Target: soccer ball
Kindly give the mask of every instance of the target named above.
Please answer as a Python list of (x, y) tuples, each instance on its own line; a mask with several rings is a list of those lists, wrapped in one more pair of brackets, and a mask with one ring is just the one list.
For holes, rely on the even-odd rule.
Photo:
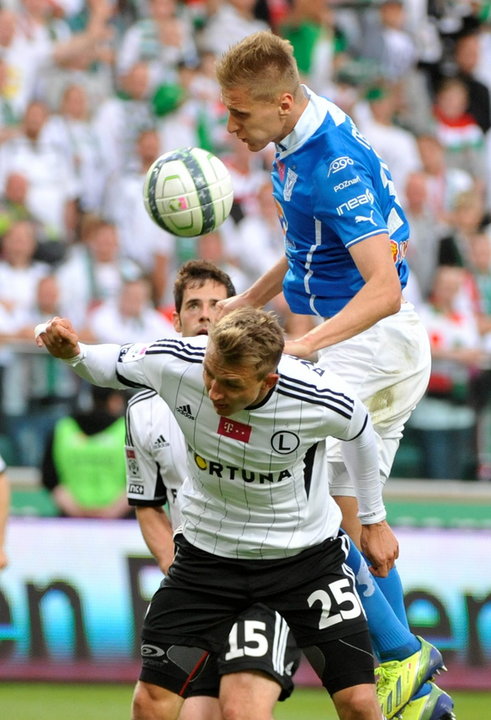
[(151, 219), (163, 229), (177, 236), (190, 237), (209, 233), (219, 227), (229, 215), (233, 201), (232, 181), (228, 170), (222, 161), (210, 152), (200, 148), (180, 148), (161, 155), (150, 167), (145, 178), (143, 193), (144, 204)]

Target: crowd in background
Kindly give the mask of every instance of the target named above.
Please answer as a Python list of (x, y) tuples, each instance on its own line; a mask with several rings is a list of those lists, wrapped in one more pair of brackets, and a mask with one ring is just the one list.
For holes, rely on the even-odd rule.
[[(272, 198), (269, 174), (274, 148), (255, 154), (226, 132), (226, 114), (214, 76), (214, 58), (245, 35), (268, 27), (291, 41), (304, 81), (315, 91), (330, 98), (348, 113), (387, 163), (413, 232), (406, 253), (412, 276), (404, 296), (419, 308), (432, 340), (433, 369), (428, 392), (411, 419), (407, 432), (418, 448), (419, 465), (413, 472), (422, 476), (491, 479), (491, 427), (488, 397), (491, 359), (491, 1), (483, 0), (58, 0), (3, 0), (0, 4), (0, 450), (11, 463), (40, 466), (45, 443), (57, 419), (90, 402), (90, 394), (70, 371), (33, 346), (33, 326), (55, 315), (69, 317), (86, 342), (144, 341), (175, 332), (170, 321), (173, 276), (181, 263), (192, 256), (212, 260), (230, 274), (239, 293), (283, 255), (283, 237)], [(219, 155), (231, 171), (235, 198), (231, 216), (217, 231), (203, 237), (178, 239), (160, 229), (147, 216), (141, 196), (146, 171), (159, 154), (180, 146), (201, 146)], [(274, 306), (288, 333), (303, 332), (312, 319), (292, 315), (280, 297)]]

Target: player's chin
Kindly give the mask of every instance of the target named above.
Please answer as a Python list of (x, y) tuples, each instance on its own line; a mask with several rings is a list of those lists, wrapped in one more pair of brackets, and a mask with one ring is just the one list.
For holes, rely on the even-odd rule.
[(228, 405), (220, 405), (212, 404), (214, 405), (214, 409), (217, 414), (221, 416), (227, 416), (231, 414), (230, 409)]
[(246, 139), (242, 139), (242, 143), (243, 142), (247, 145), (249, 150), (252, 152), (258, 152), (265, 148), (268, 143), (268, 142), (257, 140)]

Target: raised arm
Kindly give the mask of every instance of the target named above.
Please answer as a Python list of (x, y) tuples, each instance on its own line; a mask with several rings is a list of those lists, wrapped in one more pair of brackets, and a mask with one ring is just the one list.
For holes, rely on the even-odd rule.
[(284, 277), (288, 268), (288, 263), (286, 257), (282, 257), (270, 270), (265, 273), (247, 290), (233, 297), (224, 300), (220, 300), (217, 304), (220, 316), (240, 307), (249, 306), (260, 308), (262, 307), (282, 291), (282, 286)]
[(35, 340), (38, 347), (45, 347), (51, 355), (69, 364), (78, 375), (92, 384), (104, 387), (123, 388), (128, 387), (117, 379), (116, 366), (121, 347), (113, 344), (85, 345), (79, 342), (79, 338), (70, 321), (65, 318), (54, 317), (50, 322), (38, 325), (35, 330)]

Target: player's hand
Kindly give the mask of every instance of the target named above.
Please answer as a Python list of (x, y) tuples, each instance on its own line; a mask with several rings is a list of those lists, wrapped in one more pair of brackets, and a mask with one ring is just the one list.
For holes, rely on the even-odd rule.
[(398, 541), (392, 530), (386, 521), (383, 521), (369, 525), (363, 525), (361, 532), (361, 549), (365, 556), (369, 561), (369, 569), (372, 574), (379, 577), (386, 577), (391, 569), (394, 567), (395, 562), (399, 555), (399, 546)]
[(78, 337), (70, 321), (64, 318), (54, 317), (50, 322), (36, 328), (35, 333), (35, 340), (38, 347), (44, 347), (55, 357), (62, 359), (69, 359), (76, 356), (80, 353), (80, 347), (78, 343)]
[(284, 353), (300, 358), (307, 359), (311, 359), (315, 358), (315, 351), (313, 351), (311, 344), (303, 338), (301, 337), (297, 339), (288, 339), (285, 343)]
[(222, 300), (219, 300), (216, 304), (216, 318), (215, 323), (219, 320), (224, 316), (230, 312), (239, 308), (246, 307), (250, 307), (251, 303), (246, 300), (241, 294)]

